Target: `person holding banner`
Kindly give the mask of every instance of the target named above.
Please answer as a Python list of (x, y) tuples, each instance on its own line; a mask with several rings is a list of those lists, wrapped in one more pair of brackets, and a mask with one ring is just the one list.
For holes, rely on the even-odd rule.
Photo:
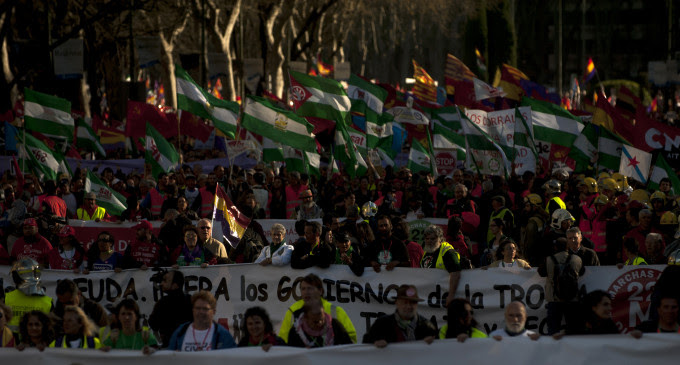
[(521, 301), (512, 301), (505, 309), (504, 316), (505, 314), (505, 324), (504, 328), (500, 328), (493, 331), (488, 335), (498, 341), (502, 340), (503, 337), (527, 337), (535, 341), (540, 337), (540, 334), (525, 328), (527, 318), (526, 307)]
[(322, 298), (324, 292), (323, 288), (323, 284), (320, 278), (314, 274), (309, 274), (303, 277), (299, 285), (302, 299), (298, 301), (289, 307), (285, 314), (278, 335), (288, 343), (290, 333), (293, 329), (295, 323), (302, 313), (302, 309), (305, 304), (314, 300), (319, 300), (323, 306), (324, 311), (332, 317), (340, 322), (349, 336), (353, 343), (356, 343), (356, 330), (351, 320), (347, 314), (342, 308), (331, 303)]
[(192, 320), (192, 305), (190, 296), (184, 293), (185, 280), (184, 275), (180, 270), (174, 270), (163, 273), (160, 288), (164, 294), (154, 306), (153, 310), (149, 317), (149, 323), (152, 329), (158, 332), (162, 344), (166, 348), (174, 331), (182, 324)]
[(443, 325), (439, 333), (439, 339), (457, 338), (458, 342), (463, 342), (470, 337), (475, 338), (487, 338), (487, 335), (482, 331), (476, 328), (477, 322), (473, 317), (474, 313), (470, 302), (464, 298), (454, 298), (447, 307), (447, 324)]
[(212, 253), (217, 259), (217, 264), (224, 264), (229, 263), (228, 255), (224, 244), (212, 237), (212, 224), (211, 220), (203, 218), (197, 222), (198, 234), (198, 245), (203, 248), (212, 252)]
[(459, 283), (461, 274), (460, 254), (449, 243), (444, 241), (444, 234), (442, 229), (436, 225), (431, 225), (424, 230), (423, 237), (424, 245), (423, 247), (424, 251), (421, 257), (420, 264), (420, 268), (433, 268), (446, 270), (449, 274), (449, 298), (453, 299)]
[(115, 349), (142, 350), (144, 354), (149, 354), (153, 352), (152, 348), (158, 348), (157, 340), (152, 333), (148, 329), (142, 329), (140, 322), (140, 309), (136, 302), (130, 298), (126, 298), (119, 303), (115, 309), (115, 315), (120, 327), (112, 330), (109, 337), (104, 341), (102, 350), (107, 351)]
[(167, 246), (158, 240), (152, 233), (152, 224), (147, 220), (143, 220), (133, 227), (136, 232), (136, 239), (127, 247), (125, 251), (123, 264), (124, 268), (138, 268), (145, 271), (148, 267), (162, 266), (166, 265), (168, 257)]
[(378, 231), (378, 236), (376, 240), (367, 247), (365, 257), (367, 264), (371, 266), (375, 272), (380, 272), (383, 265), (387, 271), (391, 271), (396, 267), (410, 267), (409, 255), (405, 243), (397, 238), (393, 236), (392, 227), (392, 223), (390, 217), (386, 215), (377, 215), (376, 220)]
[(372, 343), (378, 348), (384, 348), (390, 343), (414, 341), (419, 341), (424, 340), (425, 343), (431, 344), (438, 334), (437, 328), (431, 321), (417, 313), (417, 304), (425, 300), (418, 296), (417, 289), (414, 285), (401, 285), (397, 290), (397, 295), (395, 299), (396, 311), (392, 314), (388, 314), (381, 317), (376, 320), (364, 337), (363, 343), (367, 344)]
[(244, 315), (244, 319), (245, 325), (243, 329), (243, 336), (237, 347), (249, 347), (260, 346), (266, 353), (273, 346), (285, 346), (286, 344), (284, 340), (276, 335), (273, 330), (273, 325), (267, 312), (263, 307), (252, 307), (247, 309)]
[(275, 223), (271, 228), (272, 241), (270, 245), (266, 246), (261, 250), (260, 254), (254, 263), (255, 263), (265, 266), (269, 265), (278, 266), (285, 266), (290, 264), (292, 255), (294, 248), (293, 246), (286, 243), (284, 239), (286, 235), (286, 229), (281, 223)]
[(115, 241), (114, 237), (108, 231), (104, 231), (99, 233), (97, 240), (90, 248), (87, 254), (88, 259), (82, 274), (87, 274), (91, 271), (114, 270), (116, 273), (122, 271), (123, 263), (123, 257), (120, 253), (115, 251), (113, 246)]
[(288, 345), (295, 347), (316, 348), (347, 344), (353, 344), (349, 336), (342, 323), (324, 311), (324, 307), (320, 298), (308, 301), (302, 308), (302, 312), (295, 322), (289, 336)]
[(316, 266), (323, 268), (328, 268), (333, 261), (332, 248), (326, 243), (321, 240), (321, 224), (317, 222), (306, 222), (304, 229), (304, 233), (305, 239), (297, 242), (291, 258), (291, 267), (295, 269), (305, 269)]
[(490, 264), (488, 267), (494, 267), (492, 268), (501, 267), (516, 267), (528, 270), (531, 269), (530, 264), (524, 260), (518, 258), (517, 251), (517, 244), (510, 239), (506, 239), (501, 242), (495, 254), (497, 260)]
[(93, 349), (101, 349), (101, 343), (99, 339), (93, 336), (96, 334), (96, 326), (87, 316), (82, 309), (74, 305), (69, 305), (64, 308), (63, 325), (63, 335), (58, 337), (55, 341), (52, 341), (49, 347), (70, 348)]
[(13, 333), (7, 325), (12, 317), (12, 312), (11, 308), (0, 302), (0, 348), (5, 347), (15, 347), (15, 339)]
[(193, 295), (191, 299), (192, 304), (193, 320), (182, 325), (175, 330), (170, 340), (168, 348), (170, 350), (185, 352), (207, 351), (232, 348), (237, 346), (231, 334), (223, 327), (219, 324), (213, 321), (216, 311), (216, 307), (217, 303), (215, 297), (208, 291), (201, 290)]
[(341, 231), (335, 238), (335, 242), (334, 255), (335, 259), (334, 264), (339, 265), (347, 265), (356, 276), (361, 276), (364, 272), (364, 260), (357, 245), (352, 245), (350, 236), (347, 232)]
[(197, 244), (198, 236), (198, 229), (191, 225), (183, 227), (184, 245), (178, 246), (172, 254), (170, 261), (175, 269), (181, 266), (198, 266), (205, 268), (212, 264), (216, 264), (217, 261), (211, 251), (205, 249)]

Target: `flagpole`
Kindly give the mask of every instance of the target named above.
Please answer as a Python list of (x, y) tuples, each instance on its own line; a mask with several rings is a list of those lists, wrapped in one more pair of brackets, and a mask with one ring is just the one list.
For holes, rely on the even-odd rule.
[(177, 125), (178, 131), (177, 148), (180, 158), (180, 164), (184, 163), (183, 162), (183, 156), (181, 146), (181, 129), (180, 124), (181, 126), (181, 120), (182, 110), (178, 108), (177, 115)]
[(606, 93), (603, 85), (600, 79), (599, 80), (599, 75), (596, 68), (595, 69), (595, 74), (597, 78), (600, 88), (606, 100)]

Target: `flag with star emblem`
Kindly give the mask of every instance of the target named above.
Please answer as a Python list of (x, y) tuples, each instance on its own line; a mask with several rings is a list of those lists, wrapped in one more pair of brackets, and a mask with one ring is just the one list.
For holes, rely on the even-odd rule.
[(646, 184), (651, 165), (652, 155), (649, 153), (630, 146), (624, 145), (622, 147), (621, 160), (619, 168), (619, 173)]

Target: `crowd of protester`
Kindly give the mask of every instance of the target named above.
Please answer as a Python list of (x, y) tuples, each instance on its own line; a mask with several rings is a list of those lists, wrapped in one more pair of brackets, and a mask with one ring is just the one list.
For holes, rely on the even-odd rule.
[[(250, 263), (302, 269), (346, 264), (357, 277), (367, 270), (390, 271), (396, 267), (414, 267), (447, 270), (450, 294), (456, 292), (462, 270), (497, 268), (537, 269), (545, 278), (549, 334), (558, 337), (565, 334), (619, 333), (611, 318), (611, 299), (606, 292), (595, 291), (584, 296), (570, 288), (569, 277), (575, 281), (591, 266), (611, 265), (680, 264), (678, 220), (680, 197), (673, 196), (668, 178), (661, 181), (659, 191), (651, 191), (620, 174), (578, 175), (562, 170), (547, 173), (483, 177), (463, 168), (436, 178), (426, 173), (413, 174), (409, 169), (375, 171), (356, 179), (337, 172), (327, 179), (258, 165), (248, 170), (218, 166), (207, 172), (198, 164), (153, 177), (124, 173), (107, 168), (96, 172), (106, 184), (126, 198), (127, 209), (117, 217), (96, 204), (96, 194), (84, 191), (85, 170), (45, 182), (30, 174), (19, 178), (6, 172), (3, 176), (0, 265), (11, 265), (16, 289), (7, 293), (0, 312), (1, 346), (44, 348), (48, 346), (110, 349), (134, 349), (149, 354), (162, 347), (180, 351), (199, 351), (242, 346), (279, 346), (320, 347), (361, 341), (383, 347), (392, 342), (423, 340), (429, 344), (436, 338), (486, 337), (486, 333), (476, 328), (471, 305), (463, 299), (450, 297), (447, 301), (448, 323), (441, 329), (417, 313), (417, 302), (422, 301), (413, 285), (402, 285), (397, 292), (395, 312), (377, 319), (362, 340), (358, 339), (352, 321), (342, 309), (324, 300), (320, 278), (309, 274), (301, 284), (302, 299), (287, 310), (279, 333), (275, 333), (268, 313), (262, 308), (249, 308), (236, 337), (213, 320), (217, 303), (209, 292), (184, 295), (182, 271), (167, 271), (160, 282), (164, 295), (144, 325), (136, 302), (125, 299), (109, 311), (82, 297), (74, 283), (63, 279), (57, 288), (55, 303), (30, 280), (19, 275), (39, 267), (73, 271), (84, 275), (92, 271), (134, 269)], [(212, 214), (216, 189), (224, 189), (242, 213), (253, 219), (235, 248), (213, 237)], [(657, 285), (649, 320), (632, 333), (639, 338), (642, 332), (678, 332), (678, 290), (671, 285)], [(78, 241), (71, 219), (113, 222), (132, 221), (135, 237), (123, 252), (115, 251), (115, 237), (104, 229), (90, 246)], [(495, 339), (520, 335), (535, 339), (538, 335), (525, 329), (526, 309), (519, 301), (505, 308), (506, 327), (488, 334)], [(257, 219), (294, 219), (298, 240), (287, 243), (285, 226), (273, 224), (269, 241)], [(409, 231), (408, 220), (434, 217), (447, 219), (446, 230), (431, 224), (415, 242)], [(667, 284), (678, 278), (679, 265), (669, 265), (664, 273)], [(31, 311), (24, 306), (12, 316), (12, 304), (31, 299)], [(155, 235), (151, 220), (162, 220), (160, 232)]]

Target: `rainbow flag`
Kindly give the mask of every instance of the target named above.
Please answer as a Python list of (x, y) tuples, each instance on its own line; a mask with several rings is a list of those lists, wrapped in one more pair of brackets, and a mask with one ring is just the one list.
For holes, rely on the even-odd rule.
[(231, 246), (235, 248), (244, 234), (247, 228), (250, 223), (251, 219), (242, 214), (232, 202), (222, 188), (217, 184), (212, 218), (213, 224), (217, 222), (221, 223), (224, 241), (225, 239)]

